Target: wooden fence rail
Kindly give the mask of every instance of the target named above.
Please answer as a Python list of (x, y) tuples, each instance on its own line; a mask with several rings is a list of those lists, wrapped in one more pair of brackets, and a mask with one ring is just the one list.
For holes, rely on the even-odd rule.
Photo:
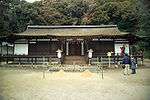
[(8, 63), (23, 64), (43, 64), (45, 61), (45, 63), (49, 62), (54, 63), (62, 63), (63, 61), (63, 55), (61, 59), (60, 59), (55, 55), (1, 55), (0, 58), (1, 63), (2, 62), (6, 62), (8, 65)]

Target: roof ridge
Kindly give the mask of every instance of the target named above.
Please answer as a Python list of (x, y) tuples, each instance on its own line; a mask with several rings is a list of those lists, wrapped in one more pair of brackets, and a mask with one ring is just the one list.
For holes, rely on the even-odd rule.
[(117, 28), (117, 25), (59, 25), (55, 26), (57, 25), (52, 26), (50, 25), (51, 26), (46, 25), (48, 26), (44, 25), (30, 25), (26, 28), (29, 29), (51, 29), (64, 28)]

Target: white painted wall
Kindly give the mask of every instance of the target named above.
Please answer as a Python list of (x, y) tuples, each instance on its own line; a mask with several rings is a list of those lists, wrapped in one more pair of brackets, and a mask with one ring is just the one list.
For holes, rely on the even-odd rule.
[(17, 55), (28, 55), (28, 44), (15, 44), (14, 50), (14, 54)]
[(129, 54), (129, 44), (127, 43), (115, 43), (115, 56), (118, 52), (120, 55), (121, 51), (120, 46), (121, 48), (124, 44), (125, 46), (125, 53)]

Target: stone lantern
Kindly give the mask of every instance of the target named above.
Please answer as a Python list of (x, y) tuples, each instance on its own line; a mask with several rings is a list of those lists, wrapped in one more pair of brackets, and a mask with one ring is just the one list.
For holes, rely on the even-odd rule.
[(62, 54), (62, 50), (59, 49), (55, 52), (57, 52), (57, 56), (59, 59), (60, 64), (61, 63), (60, 58), (61, 60)]
[(88, 52), (89, 64), (90, 66), (92, 57), (93, 50), (91, 49), (89, 49)]

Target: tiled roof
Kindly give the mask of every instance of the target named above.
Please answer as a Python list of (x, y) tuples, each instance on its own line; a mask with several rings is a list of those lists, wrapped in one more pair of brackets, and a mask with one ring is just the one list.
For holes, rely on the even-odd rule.
[(95, 25), (89, 26), (85, 26), (86, 25), (82, 26), (28, 26), (27, 30), (21, 33), (15, 35), (22, 36), (111, 36), (122, 35), (127, 34), (129, 33), (124, 33), (120, 32), (116, 25), (105, 25), (93, 26)]

